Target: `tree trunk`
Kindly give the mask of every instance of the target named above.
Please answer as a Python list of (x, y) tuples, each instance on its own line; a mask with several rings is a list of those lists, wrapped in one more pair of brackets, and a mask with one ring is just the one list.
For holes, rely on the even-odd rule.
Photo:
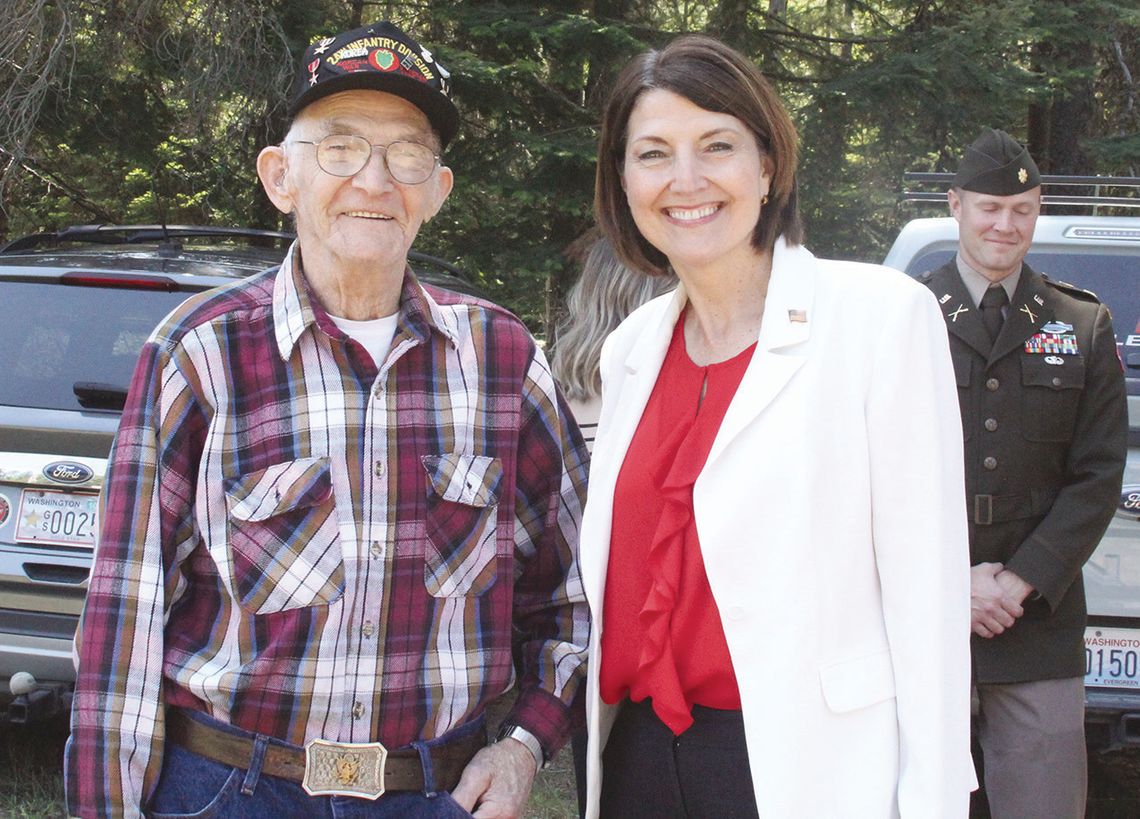
[(727, 44), (743, 51), (747, 51), (747, 22), (750, 3), (746, 0), (721, 0), (709, 14), (708, 32), (712, 35), (717, 37)]

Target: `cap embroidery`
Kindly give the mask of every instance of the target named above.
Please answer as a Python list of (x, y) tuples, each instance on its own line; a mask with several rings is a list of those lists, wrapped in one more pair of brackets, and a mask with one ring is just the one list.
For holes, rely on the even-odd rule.
[[(330, 66), (338, 67), (340, 63), (345, 62), (344, 68), (351, 72), (356, 66), (351, 62), (362, 58), (371, 59), (378, 52), (388, 52), (388, 59), (398, 59), (399, 64), (410, 76), (415, 76), (409, 69), (413, 66), (420, 76), (415, 78), (425, 81), (433, 80), (437, 77), (425, 60), (406, 45), (390, 37), (370, 37), (354, 41), (332, 53), (326, 61)], [(392, 70), (386, 64), (376, 65), (384, 70)]]

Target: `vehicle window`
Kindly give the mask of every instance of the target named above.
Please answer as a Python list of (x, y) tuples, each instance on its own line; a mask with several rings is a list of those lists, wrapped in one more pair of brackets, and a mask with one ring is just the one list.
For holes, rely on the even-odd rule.
[(72, 386), (77, 382), (95, 382), (126, 389), (142, 345), (156, 325), (188, 295), (184, 292), (119, 289), (40, 283), (0, 281), (0, 353), (4, 375), (0, 380), (0, 404), (39, 408), (74, 410), (81, 408)]
[[(1026, 258), (1027, 263), (1035, 269), (1051, 277), (1094, 292), (1111, 310), (1118, 344), (1140, 347), (1140, 313), (1140, 255), (1093, 255), (1077, 253), (1036, 253), (1031, 251)], [(941, 250), (917, 256), (908, 267), (907, 273), (914, 275), (937, 268), (954, 258), (954, 250)]]

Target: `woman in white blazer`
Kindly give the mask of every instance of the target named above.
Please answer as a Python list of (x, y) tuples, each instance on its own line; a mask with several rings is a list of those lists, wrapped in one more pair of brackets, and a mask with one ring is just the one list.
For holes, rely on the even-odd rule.
[(601, 126), (596, 207), (598, 222), (624, 263), (652, 274), (676, 273), (680, 287), (636, 310), (610, 337), (602, 353), (603, 402), (581, 541), (581, 571), (594, 619), (588, 687), (588, 815), (630, 819), (668, 816), (868, 819), (965, 816), (974, 779), (969, 753), (969, 581), (960, 419), (944, 325), (930, 291), (898, 273), (878, 266), (820, 260), (802, 247), (796, 195), (796, 134), (787, 113), (762, 75), (745, 57), (708, 37), (686, 36), (635, 59), (617, 81)]

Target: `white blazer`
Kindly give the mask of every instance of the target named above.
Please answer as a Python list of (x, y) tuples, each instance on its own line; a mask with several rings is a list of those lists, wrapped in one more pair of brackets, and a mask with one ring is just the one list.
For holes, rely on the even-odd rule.
[[(969, 569), (961, 423), (945, 325), (931, 291), (900, 273), (880, 266), (821, 260), (780, 240), (774, 250), (773, 269), (758, 344), (694, 487), (695, 520), (712, 593), (717, 602), (740, 689), (749, 760), (759, 813), (764, 819), (872, 819), (967, 816), (969, 792), (976, 784), (969, 752), (970, 666)], [(597, 817), (602, 753), (617, 710), (599, 699), (600, 637), (605, 628), (604, 598), (615, 480), (662, 364), (676, 320), (686, 300), (683, 286), (637, 309), (609, 338), (602, 353), (603, 404), (581, 537), (580, 565), (593, 619), (587, 698), (589, 817)]]

